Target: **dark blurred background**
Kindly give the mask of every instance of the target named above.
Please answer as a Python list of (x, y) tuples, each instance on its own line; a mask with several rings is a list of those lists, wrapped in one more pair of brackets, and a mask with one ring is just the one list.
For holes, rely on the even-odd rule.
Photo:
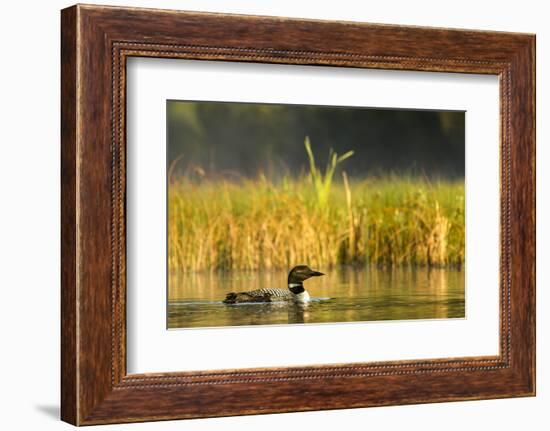
[(463, 177), (465, 168), (465, 113), (461, 112), (296, 105), (208, 102), (167, 101), (168, 162), (173, 175), (188, 173), (190, 169), (211, 173), (255, 177), (260, 173), (274, 179), (286, 173), (297, 175), (308, 170), (308, 162), (304, 145), (304, 136), (309, 136), (318, 165), (324, 168), (330, 147), (340, 154), (352, 149), (356, 154), (345, 162), (345, 171), (356, 176), (374, 176), (390, 174), (450, 178)]

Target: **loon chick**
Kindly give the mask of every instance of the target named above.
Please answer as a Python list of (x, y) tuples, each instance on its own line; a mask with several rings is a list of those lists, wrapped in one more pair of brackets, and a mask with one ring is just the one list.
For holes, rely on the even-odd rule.
[(288, 279), (288, 290), (273, 288), (266, 288), (243, 292), (231, 292), (227, 294), (224, 303), (228, 304), (243, 303), (266, 302), (291, 301), (300, 302), (300, 303), (309, 301), (310, 297), (308, 293), (303, 286), (303, 282), (311, 277), (325, 275), (322, 273), (311, 269), (305, 265), (300, 265), (295, 267), (289, 272)]

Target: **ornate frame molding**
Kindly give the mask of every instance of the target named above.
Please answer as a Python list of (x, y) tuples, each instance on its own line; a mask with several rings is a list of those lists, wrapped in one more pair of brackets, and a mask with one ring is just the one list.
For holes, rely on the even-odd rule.
[[(90, 424), (383, 405), (533, 395), (535, 370), (534, 283), (535, 226), (534, 159), (534, 36), (518, 34), (240, 16), (78, 5), (62, 11), (62, 419), (74, 424)], [(433, 360), (343, 364), (320, 366), (126, 375), (125, 269), (125, 244), (126, 58), (133, 56), (255, 62), (492, 74), (500, 76), (501, 132), (501, 210), (500, 355), (493, 357), (442, 358)], [(266, 396), (249, 399), (250, 390)], [(305, 389), (311, 394), (307, 400), (300, 396)]]

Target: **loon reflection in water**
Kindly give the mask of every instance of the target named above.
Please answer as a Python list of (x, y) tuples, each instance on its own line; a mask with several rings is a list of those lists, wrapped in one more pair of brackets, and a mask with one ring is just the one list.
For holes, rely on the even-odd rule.
[(298, 265), (289, 272), (288, 279), (288, 290), (273, 288), (266, 288), (249, 291), (239, 292), (229, 292), (223, 302), (227, 304), (246, 303), (281, 302), (290, 301), (296, 303), (307, 303), (310, 299), (309, 293), (305, 289), (303, 285), (304, 281), (312, 277), (325, 275), (318, 271), (313, 270), (305, 265)]
[[(321, 277), (314, 277), (302, 283), (312, 297), (307, 303), (289, 301), (227, 304), (222, 302), (228, 292), (241, 292), (270, 287), (286, 288), (290, 269), (281, 271), (213, 271), (189, 273), (173, 272), (169, 275), (168, 327), (172, 329), (262, 325), (278, 325), (291, 323), (306, 324), (379, 321), (392, 320), (465, 318), (465, 300), (464, 289), (465, 271), (446, 268), (381, 268), (370, 266), (340, 266)], [(309, 267), (324, 272), (323, 268)]]

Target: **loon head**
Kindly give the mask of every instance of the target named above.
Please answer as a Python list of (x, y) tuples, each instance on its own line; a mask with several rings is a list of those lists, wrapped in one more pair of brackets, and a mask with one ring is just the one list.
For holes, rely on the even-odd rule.
[(322, 273), (314, 270), (313, 270), (306, 265), (298, 265), (293, 268), (289, 273), (288, 279), (289, 283), (300, 283), (312, 277), (326, 275)]
[(318, 271), (313, 270), (306, 265), (298, 265), (293, 268), (289, 273), (288, 278), (288, 287), (292, 293), (296, 294), (300, 294), (304, 292), (303, 281), (304, 281), (312, 277), (325, 275)]

